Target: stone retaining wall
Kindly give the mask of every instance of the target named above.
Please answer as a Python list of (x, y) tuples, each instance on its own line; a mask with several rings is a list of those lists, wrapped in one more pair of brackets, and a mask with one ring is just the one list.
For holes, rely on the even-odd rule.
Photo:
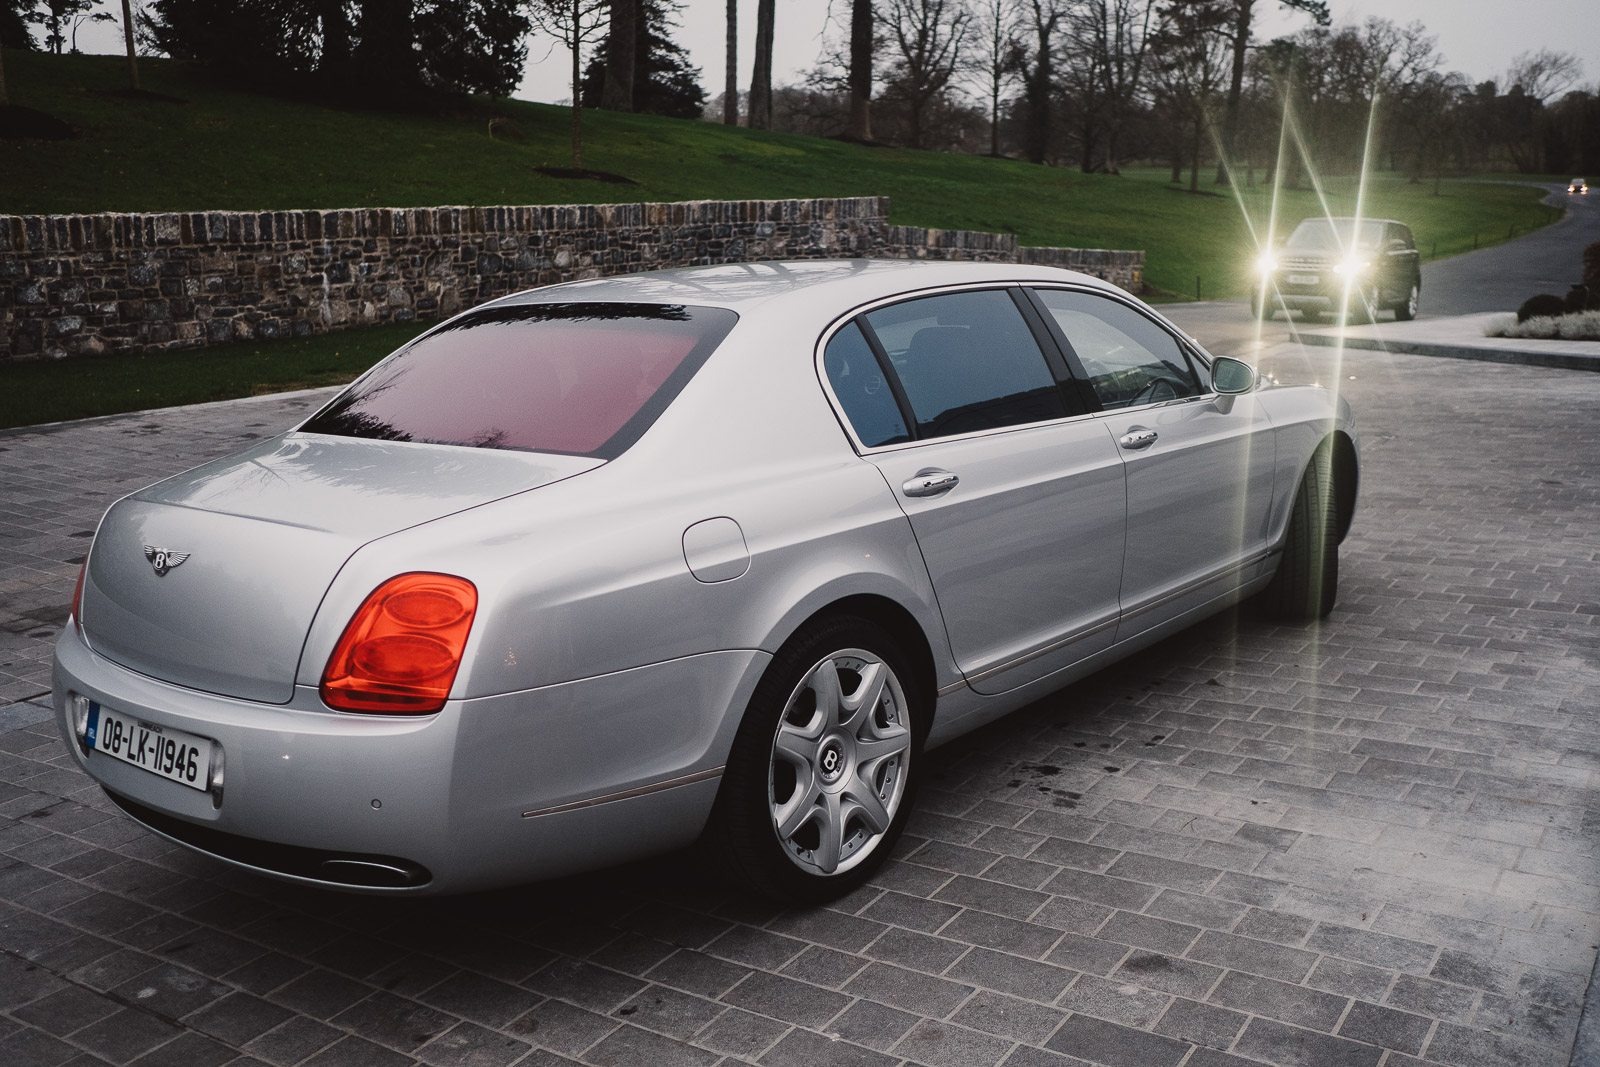
[(768, 259), (856, 257), (1002, 261), (1056, 265), (1084, 271), (1136, 291), (1141, 283), (1143, 252), (1021, 247), (1011, 235), (889, 226), (887, 197), (838, 199), (512, 207), (472, 207), (0, 217), (0, 363), (75, 355), (196, 347), (242, 339), (300, 336), (362, 325), (442, 317), (512, 291), (566, 280), (680, 266)]

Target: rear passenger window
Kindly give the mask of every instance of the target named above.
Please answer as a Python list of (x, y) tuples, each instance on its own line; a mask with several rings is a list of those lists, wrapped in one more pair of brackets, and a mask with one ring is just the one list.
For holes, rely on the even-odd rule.
[(910, 436), (892, 391), (858, 325), (851, 321), (830, 340), (824, 354), (824, 365), (830, 386), (862, 444), (868, 448), (906, 441)]
[(1043, 289), (1036, 291), (1081, 362), (1097, 398), (1104, 409), (1129, 407), (1199, 395), (1201, 387), (1179, 342), (1155, 321), (1117, 300), (1079, 291)]
[(879, 309), (863, 316), (888, 355), (909, 402), (921, 438), (937, 437), (1062, 418), (1067, 413), (1059, 388), (1030, 329), (1009, 294), (1002, 290), (983, 290), (926, 297)]

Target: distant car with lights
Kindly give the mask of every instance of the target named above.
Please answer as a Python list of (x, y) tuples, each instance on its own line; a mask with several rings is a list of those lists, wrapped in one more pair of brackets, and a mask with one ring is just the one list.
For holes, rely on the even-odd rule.
[(1251, 293), (1253, 314), (1269, 318), (1277, 311), (1300, 311), (1315, 319), (1336, 316), (1344, 309), (1353, 314), (1370, 316), (1391, 309), (1397, 321), (1413, 320), (1419, 311), (1421, 286), (1420, 255), (1409, 227), (1395, 220), (1315, 217), (1301, 221), (1282, 245), (1260, 256)]
[(1588, 186), (1584, 178), (1579, 177), (1572, 180), (1567, 187), (1568, 194), (1586, 195), (1588, 192)]
[(118, 500), (99, 523), (54, 660), (54, 706), (73, 757), (128, 816), (179, 843), (253, 871), (320, 887), (400, 895), (467, 891), (576, 872), (686, 845), (706, 832), (751, 886), (786, 900), (821, 900), (859, 885), (888, 854), (907, 817), (928, 747), (962, 734), (1255, 593), (1275, 616), (1310, 621), (1330, 611), (1357, 490), (1357, 442), (1350, 407), (1329, 388), (1274, 385), (1237, 360), (1211, 357), (1150, 308), (1106, 283), (1050, 267), (853, 260), (739, 264), (568, 283), (502, 298), (442, 323), (394, 353), (293, 429)]

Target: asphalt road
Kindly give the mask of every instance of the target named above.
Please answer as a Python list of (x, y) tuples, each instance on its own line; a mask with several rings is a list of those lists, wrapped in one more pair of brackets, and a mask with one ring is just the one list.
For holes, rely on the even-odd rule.
[[(1422, 317), (1514, 310), (1530, 296), (1540, 292), (1562, 295), (1581, 277), (1582, 249), (1600, 239), (1600, 190), (1584, 197), (1568, 196), (1563, 185), (1539, 184), (1550, 191), (1547, 202), (1568, 208), (1565, 217), (1553, 225), (1493, 247), (1423, 264)], [(1260, 350), (1292, 339), (1295, 330), (1306, 324), (1301, 318), (1280, 313), (1257, 328), (1244, 299), (1166, 305), (1160, 310), (1214, 353), (1251, 359)]]

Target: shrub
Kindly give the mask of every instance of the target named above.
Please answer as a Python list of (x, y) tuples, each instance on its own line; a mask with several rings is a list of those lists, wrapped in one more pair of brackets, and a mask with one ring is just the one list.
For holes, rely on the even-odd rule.
[(1556, 339), (1600, 342), (1600, 311), (1587, 311), (1574, 314), (1547, 316), (1535, 316), (1523, 321), (1514, 321), (1510, 314), (1500, 316), (1490, 324), (1486, 332), (1486, 336), (1531, 339)]
[(1565, 303), (1561, 297), (1551, 294), (1538, 294), (1525, 301), (1519, 308), (1516, 314), (1519, 324), (1533, 317), (1553, 317), (1562, 315), (1565, 310)]

